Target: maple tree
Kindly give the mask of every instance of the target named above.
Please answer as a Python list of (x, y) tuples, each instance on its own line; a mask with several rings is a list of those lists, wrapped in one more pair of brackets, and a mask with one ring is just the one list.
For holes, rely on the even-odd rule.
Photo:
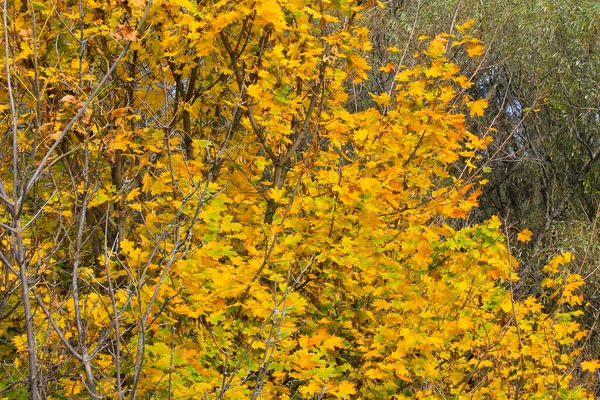
[(1, 243), (0, 353), (4, 362), (0, 394), (6, 398), (402, 398), (592, 398), (573, 378), (574, 368), (594, 372), (599, 362), (581, 359), (577, 344), (588, 333), (576, 320), (584, 298), (577, 292), (584, 280), (562, 268), (572, 255), (559, 255), (547, 265), (542, 296), (516, 299), (512, 292), (518, 269), (500, 220), (458, 228), (476, 204), (482, 182), (476, 158), (490, 138), (467, 131), (465, 119), (483, 114), (486, 100), (469, 98), (465, 91), (471, 84), (445, 56), (448, 46), (462, 46), (469, 56), (481, 55), (482, 43), (468, 34), (469, 22), (457, 27), (457, 34), (430, 37), (417, 66), (387, 65), (381, 70), (394, 77), (389, 89), (372, 95), (370, 107), (352, 110), (352, 86), (368, 78), (369, 31), (360, 24), (365, 5), (343, 0), (189, 1), (3, 1), (2, 112)]

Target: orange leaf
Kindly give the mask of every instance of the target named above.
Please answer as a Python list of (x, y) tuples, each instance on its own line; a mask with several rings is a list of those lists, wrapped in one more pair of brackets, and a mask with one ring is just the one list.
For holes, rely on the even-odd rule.
[(483, 55), (485, 51), (485, 47), (477, 43), (469, 43), (467, 47), (467, 52), (470, 58), (471, 57)]
[(139, 36), (139, 32), (132, 28), (123, 24), (119, 24), (113, 33), (114, 37), (118, 40), (127, 40), (131, 41), (136, 42), (140, 41)]

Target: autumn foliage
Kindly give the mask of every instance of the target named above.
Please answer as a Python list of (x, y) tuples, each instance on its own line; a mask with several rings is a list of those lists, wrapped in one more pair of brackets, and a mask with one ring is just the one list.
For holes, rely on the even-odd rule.
[(600, 363), (581, 359), (578, 344), (588, 333), (576, 320), (584, 301), (578, 291), (584, 281), (561, 268), (572, 256), (559, 254), (546, 268), (538, 296), (520, 299), (514, 294), (519, 269), (509, 250), (509, 234), (497, 217), (479, 226), (464, 223), (476, 203), (482, 178), (477, 159), (490, 140), (489, 132), (469, 132), (469, 119), (482, 115), (487, 102), (468, 96), (469, 81), (448, 58), (453, 51), (480, 57), (485, 49), (468, 31), (469, 23), (458, 26), (455, 34), (422, 39), (421, 63), (411, 68), (396, 63), (383, 68), (394, 84), (368, 98), (358, 98), (352, 88), (369, 78), (369, 32), (360, 22), (369, 6), (349, 0), (192, 1), (188, 0), (36, 1), (3, 1), (1, 124), (0, 208), (2, 272), (0, 279), (0, 398), (218, 398), (367, 398), (591, 399), (573, 373), (588, 377)]

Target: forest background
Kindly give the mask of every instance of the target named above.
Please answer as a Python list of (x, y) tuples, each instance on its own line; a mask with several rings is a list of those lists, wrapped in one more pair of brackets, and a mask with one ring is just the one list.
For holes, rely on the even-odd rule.
[(294, 398), (406, 398), (591, 399), (600, 396), (599, 278), (598, 195), (600, 144), (600, 4), (593, 0), (391, 1), (314, 0), (219, 1), (161, 0), (3, 0), (2, 7), (0, 190), (0, 360), (0, 399), (118, 398)]

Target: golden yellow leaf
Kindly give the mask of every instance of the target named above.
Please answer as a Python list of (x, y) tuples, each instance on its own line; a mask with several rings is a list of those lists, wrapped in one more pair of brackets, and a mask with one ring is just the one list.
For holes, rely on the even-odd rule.
[(343, 342), (345, 341), (341, 338), (336, 336), (330, 336), (324, 340), (322, 344), (323, 349), (328, 350), (332, 350), (336, 348), (336, 347), (341, 348), (343, 347)]
[(379, 68), (379, 71), (390, 73), (391, 72), (395, 72), (396, 67), (395, 66), (393, 63), (389, 62), (384, 66)]
[(475, 20), (474, 19), (470, 19), (461, 24), (456, 26), (456, 28), (458, 32), (462, 32), (467, 29), (468, 29), (474, 24)]
[(528, 229), (524, 229), (517, 235), (517, 239), (522, 242), (527, 242), (531, 240), (532, 236), (532, 232)]
[(280, 5), (277, 1), (273, 0), (263, 0), (259, 2), (258, 1), (256, 11), (258, 17), (259, 17), (267, 23), (272, 24), (275, 28), (280, 29), (286, 29), (286, 24), (284, 18), (283, 11)]
[(574, 257), (572, 253), (567, 251), (563, 254), (564, 262), (566, 263), (570, 263), (573, 259)]
[(369, 369), (364, 375), (371, 379), (384, 379), (388, 377), (388, 374), (387, 374), (379, 369)]
[(27, 344), (27, 339), (26, 334), (21, 334), (23, 335), (14, 335), (12, 339), (12, 341), (16, 348), (18, 352), (26, 350)]
[(431, 56), (437, 57), (442, 56), (445, 52), (446, 43), (449, 41), (441, 35), (438, 35), (429, 43), (428, 52)]
[(598, 369), (600, 369), (600, 360), (591, 360), (589, 361), (585, 361), (581, 363), (581, 368), (585, 371), (594, 372)]
[(394, 365), (394, 370), (395, 374), (399, 376), (400, 378), (401, 379), (407, 382), (413, 382), (413, 380), (409, 371), (403, 364), (399, 363), (398, 363)]
[(140, 193), (140, 189), (139, 187), (137, 188), (132, 189), (126, 197), (127, 202), (128, 201), (131, 201), (137, 197)]
[(284, 188), (275, 188), (277, 187), (270, 189), (270, 198), (277, 202), (278, 202), (284, 197), (286, 192)]
[(467, 52), (470, 57), (473, 57), (483, 55), (485, 52), (485, 47), (478, 43), (469, 43), (467, 46)]
[(488, 223), (488, 227), (493, 230), (496, 230), (502, 226), (502, 223), (498, 217), (499, 216), (492, 216)]
[(371, 96), (375, 102), (377, 104), (381, 106), (385, 106), (389, 105), (391, 99), (388, 93), (384, 92), (378, 95), (371, 94)]
[(476, 116), (481, 116), (485, 113), (484, 112), (488, 105), (488, 103), (486, 99), (481, 99), (474, 101), (469, 104), (470, 114), (471, 117)]
[(473, 328), (473, 322), (470, 317), (463, 317), (458, 320), (458, 325), (460, 329), (465, 330), (469, 330)]
[(296, 365), (302, 369), (303, 370), (309, 370), (315, 366), (316, 364), (313, 360), (312, 362), (312, 357), (313, 355), (309, 353), (305, 353), (296, 361)]
[(357, 393), (354, 384), (348, 381), (342, 381), (338, 386), (336, 391), (335, 392), (336, 396), (339, 398), (346, 398)]
[(246, 91), (251, 97), (258, 98), (262, 95), (262, 91), (261, 87), (257, 84), (252, 84), (247, 87)]

